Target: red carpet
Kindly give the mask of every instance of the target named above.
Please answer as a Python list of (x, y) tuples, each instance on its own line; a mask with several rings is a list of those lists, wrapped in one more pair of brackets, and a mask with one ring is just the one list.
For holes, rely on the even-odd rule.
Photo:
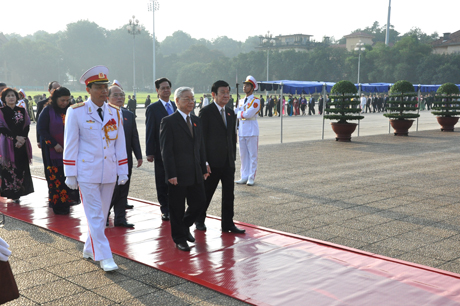
[[(246, 235), (222, 234), (220, 230), (220, 218), (211, 217), (205, 222), (208, 228), (206, 232), (195, 231), (196, 242), (190, 253), (177, 250), (170, 236), (169, 222), (162, 222), (158, 205), (137, 199), (129, 199), (136, 208), (128, 211), (128, 220), (136, 225), (135, 229), (115, 228), (111, 225), (106, 231), (114, 253), (194, 282), (241, 300), (257, 305), (404, 305), (460, 305), (460, 275), (316, 240), (242, 223), (237, 225), (247, 230)], [(54, 215), (46, 201), (47, 192), (46, 181), (34, 177), (35, 193), (23, 198), (21, 204), (5, 204), (5, 199), (0, 198), (0, 211), (7, 215), (53, 231), (80, 241), (86, 240), (87, 225), (81, 204), (73, 207), (70, 216)]]

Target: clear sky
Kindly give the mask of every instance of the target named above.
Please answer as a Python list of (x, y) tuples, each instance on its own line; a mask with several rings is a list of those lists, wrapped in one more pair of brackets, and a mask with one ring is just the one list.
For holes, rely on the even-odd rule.
[[(389, 0), (331, 0), (323, 1), (289, 0), (278, 1), (272, 0), (236, 0), (230, 1), (208, 0), (159, 0), (159, 10), (155, 12), (155, 34), (160, 42), (167, 36), (178, 30), (188, 33), (194, 38), (214, 39), (220, 36), (226, 36), (241, 41), (250, 36), (263, 35), (270, 31), (273, 35), (302, 34), (313, 34), (313, 39), (319, 41), (325, 36), (340, 38), (356, 29), (371, 26), (375, 20), (382, 26), (386, 24)], [(107, 29), (121, 28), (134, 14), (151, 34), (153, 21), (152, 12), (148, 12), (147, 7), (150, 0), (65, 0), (61, 1), (51, 0), (2, 0), (0, 4), (0, 33), (17, 33), (23, 36), (41, 30), (53, 33), (65, 29), (67, 24), (83, 19), (90, 20)], [(391, 23), (399, 33), (405, 33), (415, 26), (428, 34), (460, 31), (458, 19), (460, 0), (439, 0), (435, 1), (421, 0), (393, 0), (391, 4)]]

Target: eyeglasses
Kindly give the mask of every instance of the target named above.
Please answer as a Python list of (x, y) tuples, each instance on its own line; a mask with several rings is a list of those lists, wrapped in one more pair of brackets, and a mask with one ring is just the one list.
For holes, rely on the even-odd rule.
[(110, 95), (116, 98), (121, 97), (121, 98), (125, 97), (125, 94), (115, 94), (117, 93)]
[(194, 99), (186, 98), (179, 98), (182, 100), (186, 101), (188, 103), (192, 103), (196, 101)]

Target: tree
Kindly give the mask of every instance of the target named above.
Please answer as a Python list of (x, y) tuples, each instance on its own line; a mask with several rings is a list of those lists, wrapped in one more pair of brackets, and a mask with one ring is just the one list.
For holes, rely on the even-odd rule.
[(66, 57), (65, 62), (69, 70), (69, 74), (77, 79), (89, 68), (96, 65), (107, 65), (107, 59), (106, 57), (107, 49), (106, 30), (100, 27), (96, 23), (85, 20), (81, 20), (74, 23), (68, 24), (66, 29), (59, 44), (60, 49), (62, 50)]
[(409, 37), (412, 36), (416, 36), (420, 43), (425, 44), (430, 44), (437, 39), (438, 39), (439, 36), (437, 32), (432, 33), (434, 34), (428, 35), (427, 34), (422, 32), (420, 28), (414, 27), (408, 32), (404, 34), (401, 38)]
[(5, 62), (9, 83), (19, 85), (43, 85), (42, 79), (57, 80), (61, 76), (62, 81), (65, 77), (65, 69), (62, 63), (62, 52), (52, 45), (44, 41), (32, 41), (29, 39), (23, 39), (19, 41), (16, 39), (12, 39), (2, 46), (1, 54)]
[(160, 52), (165, 55), (170, 55), (175, 53), (179, 54), (189, 49), (193, 45), (198, 41), (190, 36), (190, 35), (182, 31), (175, 31), (172, 35), (165, 38), (160, 44)]
[(231, 58), (236, 56), (241, 52), (242, 44), (242, 43), (235, 40), (231, 39), (226, 36), (222, 36), (215, 39), (210, 47), (213, 50), (217, 50), (221, 52), (226, 56)]

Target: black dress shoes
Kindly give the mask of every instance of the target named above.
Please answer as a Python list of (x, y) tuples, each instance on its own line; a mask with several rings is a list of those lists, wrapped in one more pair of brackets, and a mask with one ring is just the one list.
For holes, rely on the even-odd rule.
[(190, 232), (190, 231), (189, 229), (186, 240), (190, 242), (195, 242), (195, 239)]
[(190, 247), (189, 246), (187, 243), (188, 242), (179, 242), (181, 243), (176, 243), (176, 246), (179, 250), (184, 251), (190, 251)]
[(125, 205), (125, 209), (132, 209), (135, 207), (132, 205), (130, 205), (126, 203)]
[(161, 217), (163, 221), (169, 221), (170, 220), (169, 215), (170, 214), (162, 214)]
[(246, 232), (244, 231), (246, 230), (242, 229), (237, 228), (234, 224), (232, 227), (228, 228), (222, 228), (222, 231), (225, 232), (229, 232), (238, 234), (242, 234)]
[(202, 231), (206, 231), (207, 229), (204, 223), (200, 222), (195, 222), (196, 229)]
[(134, 224), (127, 223), (126, 219), (125, 221), (113, 224), (115, 225), (113, 226), (120, 227), (133, 228), (134, 226)]

